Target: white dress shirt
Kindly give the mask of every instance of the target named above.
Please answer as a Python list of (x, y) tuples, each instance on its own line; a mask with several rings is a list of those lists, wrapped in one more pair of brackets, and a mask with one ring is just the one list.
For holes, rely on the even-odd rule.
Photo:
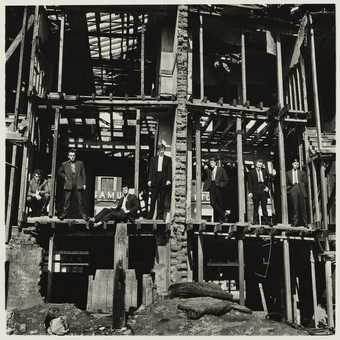
[(164, 157), (163, 155), (159, 155), (158, 158), (157, 172), (162, 172), (163, 159)]
[(261, 169), (257, 169), (258, 182), (261, 183), (263, 183), (264, 182), (263, 177), (262, 170)]
[(121, 208), (125, 213), (127, 210), (126, 206), (127, 196), (129, 195), (124, 196), (124, 197)]
[(216, 165), (212, 171), (212, 181), (215, 181), (217, 169)]

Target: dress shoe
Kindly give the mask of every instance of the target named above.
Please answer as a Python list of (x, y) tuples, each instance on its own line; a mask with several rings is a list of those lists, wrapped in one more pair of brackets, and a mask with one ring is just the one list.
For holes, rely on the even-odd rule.
[(89, 221), (90, 218), (88, 217), (90, 216), (84, 215), (83, 214), (82, 219), (86, 220), (84, 221)]
[(65, 219), (66, 217), (66, 215), (65, 214), (61, 214), (59, 217), (59, 218), (61, 221)]

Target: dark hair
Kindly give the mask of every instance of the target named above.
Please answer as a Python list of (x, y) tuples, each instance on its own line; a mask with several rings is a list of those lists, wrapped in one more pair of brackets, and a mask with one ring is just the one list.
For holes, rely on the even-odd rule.
[(78, 153), (75, 151), (77, 150), (73, 148), (68, 150), (68, 154), (71, 153), (76, 153), (74, 154)]
[(40, 169), (35, 169), (33, 172), (32, 177), (33, 177), (37, 174), (41, 177), (42, 177), (42, 173)]
[(299, 164), (299, 159), (298, 158), (294, 158), (292, 161), (292, 163), (298, 162)]
[(211, 161), (215, 161), (216, 163), (217, 159), (216, 157), (210, 157), (209, 159), (209, 163)]
[(256, 162), (260, 162), (264, 163), (263, 159), (262, 158), (258, 158), (256, 161)]

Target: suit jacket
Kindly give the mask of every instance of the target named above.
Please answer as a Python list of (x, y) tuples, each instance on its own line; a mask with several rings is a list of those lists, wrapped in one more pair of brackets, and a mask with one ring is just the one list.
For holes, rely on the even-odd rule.
[[(64, 162), (63, 162), (58, 171), (58, 175), (64, 179), (64, 190), (71, 190), (72, 188), (72, 178), (73, 176), (71, 166), (71, 161), (69, 160)], [(76, 187), (78, 190), (83, 189), (83, 186), (86, 185), (86, 176), (84, 164), (82, 161), (75, 161), (75, 169)]]
[[(161, 185), (165, 187), (166, 181), (172, 181), (172, 162), (170, 157), (164, 155), (162, 167), (162, 178)], [(149, 170), (148, 179), (148, 181), (151, 181), (151, 187), (154, 183), (154, 179), (157, 172), (158, 160), (158, 155), (151, 159)]]
[[(228, 176), (224, 168), (222, 167), (217, 166), (217, 168), (215, 178), (215, 184), (217, 187), (224, 188), (228, 184), (229, 180)], [(212, 170), (208, 168), (204, 170), (203, 174), (202, 179), (204, 182), (203, 189), (204, 191), (208, 191), (210, 189), (212, 181)]]
[[(126, 207), (130, 212), (130, 213), (132, 216), (136, 216), (138, 215), (138, 211), (140, 207), (139, 201), (136, 195), (132, 194), (128, 194), (127, 196)], [(119, 199), (117, 208), (120, 209), (122, 208), (123, 200), (124, 200), (124, 196), (123, 196)]]
[(262, 168), (261, 171), (262, 171), (263, 183), (259, 183), (258, 180), (258, 176), (256, 168), (254, 168), (249, 172), (248, 179), (248, 183), (249, 193), (258, 193), (262, 192), (264, 188), (263, 186), (268, 186), (269, 184), (269, 180), (270, 176), (267, 170), (268, 169)]
[[(307, 197), (307, 189), (306, 191), (307, 183), (307, 179), (306, 174), (305, 172), (298, 169), (297, 171), (298, 175), (298, 185), (304, 196), (305, 197)], [(288, 195), (293, 187), (293, 175), (292, 170), (291, 170), (286, 173), (287, 191)]]

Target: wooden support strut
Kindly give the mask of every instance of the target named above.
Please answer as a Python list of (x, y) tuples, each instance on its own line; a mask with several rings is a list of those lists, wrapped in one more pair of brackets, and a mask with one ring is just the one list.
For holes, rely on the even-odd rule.
[[(278, 138), (279, 150), (280, 172), (281, 200), (282, 222), (284, 224), (288, 224), (288, 208), (287, 199), (286, 176), (285, 156), (284, 143), (284, 138), (282, 126), (282, 122), (280, 120), (278, 123)], [(283, 239), (283, 251), (284, 269), (285, 285), (286, 307), (286, 317), (288, 322), (293, 322), (292, 313), (291, 286), (290, 269), (290, 263), (289, 244), (287, 239)], [(283, 87), (282, 68), (281, 39), (279, 33), (276, 40), (277, 69), (278, 102), (280, 110), (284, 106)]]
[[(61, 111), (59, 108), (56, 108), (55, 113), (54, 131), (53, 142), (52, 160), (51, 169), (51, 194), (49, 208), (49, 217), (55, 216), (55, 205), (56, 183), (56, 173), (58, 144), (59, 126)], [(65, 18), (61, 16), (60, 27), (60, 32), (59, 53), (58, 76), (58, 92), (61, 92), (62, 88), (62, 83), (63, 61), (64, 39), (64, 34)]]
[(203, 37), (203, 17), (201, 14), (199, 17), (199, 52), (200, 78), (200, 99), (202, 100), (204, 97), (204, 64)]
[(113, 267), (114, 271), (113, 286), (113, 294), (112, 317), (112, 327), (115, 329), (119, 329), (125, 326), (126, 322), (125, 307), (125, 271), (128, 267), (128, 243), (127, 224), (122, 223), (118, 223), (116, 229), (114, 240), (114, 260)]
[[(334, 320), (333, 299), (332, 280), (332, 276), (331, 261), (327, 256), (325, 259), (325, 271), (326, 293), (327, 312), (328, 320), (328, 324), (329, 328), (334, 328)], [(321, 185), (322, 205), (323, 227), (327, 232), (328, 228), (328, 223), (327, 200), (327, 193), (326, 174), (325, 176), (326, 169), (326, 165), (324, 161), (320, 161), (320, 181)], [(330, 250), (328, 233), (326, 233), (325, 240), (325, 250), (326, 252)]]
[(310, 258), (311, 274), (312, 294), (313, 301), (314, 319), (314, 324), (315, 328), (317, 327), (318, 323), (317, 306), (317, 289), (316, 284), (315, 265), (315, 261), (312, 246), (310, 249)]
[(53, 234), (49, 239), (48, 259), (48, 268), (47, 287), (47, 293), (46, 298), (47, 302), (51, 302), (52, 291), (53, 285), (53, 275), (54, 267), (53, 263), (54, 257), (54, 241), (55, 233), (53, 233)]
[[(28, 177), (29, 161), (31, 154), (30, 148), (28, 150), (28, 145), (24, 144), (23, 148), (22, 159), (21, 180), (20, 187), (20, 191), (18, 213), (18, 223), (20, 228), (24, 219), (26, 201), (27, 185)], [(31, 50), (30, 63), (29, 83), (28, 90), (28, 95), (32, 92), (34, 85), (34, 74), (35, 72), (34, 67), (36, 55), (36, 50), (37, 42), (39, 27), (39, 6), (35, 6), (34, 21), (34, 26), (33, 30)], [(29, 98), (27, 108), (28, 132), (28, 138), (32, 144), (33, 141), (34, 134), (33, 125), (33, 115), (32, 102)]]
[(144, 17), (144, 13), (142, 16), (141, 36), (141, 96), (144, 97), (145, 93), (144, 85), (145, 71), (145, 34)]
[[(238, 190), (239, 222), (244, 224), (245, 208), (245, 195), (244, 178), (243, 157), (242, 134), (237, 132), (242, 130), (242, 120), (241, 116), (236, 118), (237, 159)], [(240, 302), (241, 306), (245, 304), (245, 292), (244, 269), (244, 249), (243, 238), (239, 236), (238, 241), (238, 251), (239, 273), (239, 280)], [(241, 48), (242, 62), (241, 66), (242, 76), (242, 100), (244, 104), (247, 100), (246, 79), (246, 66), (245, 43), (245, 35), (243, 32), (241, 35)]]
[(141, 114), (140, 109), (136, 109), (136, 126), (135, 147), (135, 175), (134, 180), (135, 194), (138, 198), (139, 196), (139, 175), (140, 159), (140, 155), (141, 135)]
[(321, 139), (321, 124), (320, 120), (319, 99), (318, 92), (317, 77), (316, 60), (315, 53), (314, 32), (312, 17), (310, 13), (308, 16), (309, 21), (310, 33), (310, 53), (311, 57), (312, 77), (313, 92), (314, 106), (315, 118), (317, 134), (318, 147), (320, 151), (322, 146)]
[[(22, 25), (21, 34), (20, 33), (21, 43), (19, 61), (17, 83), (15, 103), (14, 119), (13, 122), (12, 130), (16, 131), (18, 123), (19, 110), (21, 94), (21, 88), (23, 68), (23, 63), (26, 40), (27, 12), (27, 7), (25, 7), (24, 10)], [(16, 166), (12, 166), (10, 172), (10, 176), (8, 194), (6, 222), (6, 237), (5, 242), (8, 243), (11, 235), (11, 226), (12, 206), (14, 187), (15, 176)], [(15, 165), (17, 157), (17, 145), (13, 143), (12, 152), (12, 157), (11, 164)]]

